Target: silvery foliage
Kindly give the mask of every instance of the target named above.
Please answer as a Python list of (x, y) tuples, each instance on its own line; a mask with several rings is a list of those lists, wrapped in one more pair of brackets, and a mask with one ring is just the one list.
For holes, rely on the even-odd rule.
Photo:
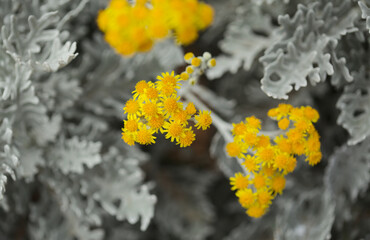
[(302, 194), (299, 198), (285, 204), (281, 214), (277, 216), (276, 222), (276, 226), (274, 235), (276, 240), (285, 239), (283, 240), (304, 239), (311, 239), (324, 240), (330, 238), (330, 232), (335, 218), (334, 213), (335, 204), (331, 198), (331, 196), (327, 191), (320, 189), (315, 189), (317, 190)]
[(359, 6), (361, 9), (361, 13), (362, 11), (361, 17), (366, 20), (366, 26), (369, 31), (370, 31), (370, 9), (368, 5), (370, 5), (370, 2), (367, 0), (363, 1), (358, 1)]
[(352, 212), (351, 205), (355, 203), (358, 197), (366, 192), (370, 179), (370, 170), (369, 139), (367, 139), (361, 143), (354, 146), (350, 146), (344, 145), (336, 150), (329, 160), (329, 164), (326, 170), (325, 179), (325, 184), (335, 198), (336, 206), (335, 210), (338, 223), (342, 225), (343, 221), (351, 219), (354, 213)]
[(245, 70), (250, 70), (252, 64), (257, 56), (275, 41), (279, 38), (271, 21), (271, 16), (264, 12), (260, 6), (254, 2), (245, 1), (244, 3), (239, 5), (236, 9), (232, 19), (226, 30), (224, 39), (219, 42), (219, 46), (223, 53), (223, 54), (216, 57), (217, 63), (216, 67), (211, 69), (207, 72), (207, 76), (211, 79), (219, 78), (226, 72), (236, 73), (242, 65)]
[(264, 76), (261, 81), (262, 89), (269, 96), (280, 99), (288, 99), (288, 93), (294, 89), (297, 90), (303, 87), (307, 86), (307, 79), (313, 85), (325, 80), (328, 75), (334, 75), (334, 70), (330, 52), (328, 52), (329, 46), (334, 47), (344, 34), (357, 30), (354, 26), (354, 21), (358, 16), (358, 12), (352, 6), (352, 1), (335, 1), (329, 2), (324, 1), (311, 3), (307, 6), (303, 5), (298, 5), (297, 11), (292, 18), (287, 15), (280, 16), (278, 20), (281, 27), (279, 34), (282, 35), (282, 40), (278, 41), (267, 49), (264, 55), (260, 59), (264, 66)]
[[(211, 223), (215, 218), (215, 212), (206, 194), (215, 177), (214, 173), (197, 171), (189, 168), (184, 168), (170, 168), (162, 170), (161, 174), (165, 177), (169, 178), (171, 185), (159, 192), (159, 198), (162, 200), (157, 204), (159, 205), (154, 220), (158, 225), (161, 231), (166, 234), (160, 237), (160, 239), (172, 239), (174, 238), (184, 240), (195, 240), (206, 239), (210, 234), (214, 232), (214, 228)], [(177, 190), (175, 186), (183, 191)], [(167, 220), (171, 218), (171, 222)]]
[[(122, 148), (120, 138), (120, 129), (111, 127), (106, 120), (110, 118), (110, 123), (122, 119), (123, 100), (130, 94), (127, 85), (137, 72), (149, 73), (152, 62), (159, 62), (158, 73), (163, 66), (172, 67), (181, 60), (182, 51), (174, 45), (159, 46), (150, 56), (142, 55), (130, 60), (121, 58), (103, 42), (101, 34), (90, 41), (84, 35), (103, 3), (84, 0), (78, 1), (39, 1), (1, 1), (0, 14), (1, 37), (0, 35), (0, 186), (3, 207), (10, 215), (16, 206), (9, 205), (10, 198), (21, 198), (22, 184), (19, 191), (4, 192), (8, 187), (13, 190), (13, 183), (7, 184), (9, 175), (15, 182), (31, 184), (37, 183), (39, 189), (40, 201), (36, 203), (28, 202), (22, 214), (30, 213), (30, 224), (28, 228), (31, 239), (103, 239), (105, 231), (101, 217), (108, 215), (114, 216), (118, 220), (128, 220), (131, 224), (141, 222), (140, 230), (146, 230), (153, 215), (156, 197), (150, 193), (151, 185), (144, 184), (144, 174), (139, 165), (148, 158), (138, 150)], [(161, 59), (158, 52), (165, 47), (169, 49), (166, 57)], [(75, 23), (83, 25), (73, 33)], [(147, 64), (147, 72), (137, 69)], [(82, 53), (77, 54), (77, 40)], [(89, 22), (84, 18), (79, 15), (90, 16)], [(117, 200), (121, 201), (119, 208), (115, 207)]]

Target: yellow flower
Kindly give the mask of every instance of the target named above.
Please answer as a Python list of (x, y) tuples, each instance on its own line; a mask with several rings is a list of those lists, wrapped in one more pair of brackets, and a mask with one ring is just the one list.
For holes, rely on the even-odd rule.
[(146, 145), (151, 144), (156, 142), (154, 141), (156, 137), (154, 136), (153, 135), (154, 132), (150, 130), (143, 127), (144, 128), (139, 129), (139, 131), (137, 133), (136, 141), (141, 144)]
[(252, 206), (247, 210), (247, 214), (251, 217), (255, 218), (259, 218), (265, 214), (266, 210), (267, 209), (258, 204), (256, 204)]
[(258, 132), (258, 131), (261, 127), (261, 121), (257, 118), (254, 116), (250, 116), (252, 117), (247, 117), (246, 119), (246, 123), (248, 126), (249, 131)]
[(211, 59), (207, 62), (207, 65), (210, 67), (215, 67), (216, 65), (216, 60), (213, 58)]
[(284, 119), (279, 120), (278, 125), (280, 129), (285, 130), (289, 127), (290, 123), (290, 121), (286, 118), (282, 118)]
[(133, 94), (134, 99), (137, 99), (140, 95), (144, 95), (146, 89), (149, 88), (149, 84), (144, 80), (139, 81), (136, 85), (135, 88), (135, 90), (133, 92), (134, 96)]
[(232, 134), (235, 136), (240, 135), (238, 136), (245, 134), (243, 133), (247, 132), (248, 128), (246, 124), (243, 122), (241, 122), (236, 124), (232, 123), (233, 128), (232, 130)]
[(234, 157), (240, 157), (242, 153), (242, 149), (240, 145), (238, 143), (234, 142), (231, 142), (226, 145), (226, 150), (229, 156)]
[(148, 120), (148, 124), (151, 128), (152, 129), (156, 132), (158, 132), (158, 130), (162, 129), (162, 128), (164, 124), (165, 120), (164, 116), (160, 115), (157, 115), (152, 117)]
[(185, 81), (189, 79), (189, 74), (185, 72), (183, 72), (180, 74), (180, 78)]
[(200, 58), (196, 57), (191, 60), (191, 64), (195, 67), (199, 67), (202, 62)]
[(180, 97), (178, 97), (174, 95), (174, 96), (166, 98), (163, 99), (163, 109), (166, 113), (167, 115), (171, 115), (181, 110), (182, 108), (182, 103), (179, 102)]
[(129, 119), (124, 121), (124, 130), (127, 130), (129, 132), (135, 132), (138, 128), (139, 124), (138, 123), (138, 119), (136, 119), (132, 118), (134, 119)]
[(271, 180), (271, 189), (275, 192), (281, 194), (282, 194), (282, 192), (285, 187), (286, 181), (284, 177), (285, 176), (279, 175), (274, 176)]
[(244, 175), (240, 173), (237, 173), (233, 176), (235, 177), (230, 177), (230, 183), (232, 186), (231, 190), (239, 190), (247, 188), (249, 184), (248, 176), (244, 176)]
[(255, 174), (254, 175), (253, 181), (252, 179), (253, 184), (257, 190), (263, 188), (267, 185), (268, 181), (267, 177), (266, 176), (262, 174), (257, 173)]
[(125, 131), (124, 130), (123, 128), (122, 131), (122, 138), (124, 141), (126, 143), (131, 146), (133, 146), (135, 144), (136, 134), (134, 133), (129, 132)]
[(186, 109), (184, 110), (188, 113), (186, 114), (193, 115), (197, 112), (195, 111), (197, 111), (193, 103), (191, 102), (190, 101), (187, 105)]
[(261, 160), (263, 164), (267, 164), (269, 166), (273, 164), (275, 156), (275, 152), (273, 147), (269, 146), (268, 147), (260, 148), (257, 151), (256, 156)]
[(149, 119), (156, 116), (158, 114), (159, 110), (157, 104), (153, 102), (147, 102), (142, 105), (142, 111), (145, 117)]
[(306, 161), (308, 161), (309, 165), (313, 166), (317, 164), (321, 161), (322, 155), (322, 153), (320, 152), (312, 152), (314, 153), (310, 153), (307, 158)]
[(199, 114), (195, 116), (195, 120), (196, 122), (195, 126), (198, 129), (202, 128), (202, 130), (207, 130), (205, 129), (209, 128), (212, 123), (211, 112), (209, 111), (199, 111)]
[(185, 130), (183, 126), (179, 123), (175, 122), (171, 121), (173, 122), (167, 122), (164, 124), (164, 128), (163, 132), (167, 132), (168, 133), (164, 136), (168, 139), (169, 137), (172, 143), (175, 139), (177, 142), (181, 135), (183, 135)]
[(289, 162), (290, 164), (291, 162), (291, 160), (289, 155), (285, 153), (280, 153), (276, 155), (274, 163), (274, 167), (279, 170), (287, 170)]
[(126, 102), (124, 109), (123, 107), (124, 112), (128, 114), (129, 115), (133, 115), (138, 114), (138, 113), (140, 109), (140, 105), (136, 100), (130, 99)]
[(270, 205), (273, 198), (273, 197), (270, 191), (265, 188), (266, 189), (259, 189), (256, 193), (257, 200), (260, 205), (261, 206), (268, 207)]
[(242, 163), (245, 168), (250, 172), (254, 173), (259, 170), (260, 166), (257, 162), (256, 158), (254, 156), (248, 155), (245, 157), (245, 161)]
[(191, 61), (192, 58), (194, 58), (194, 54), (191, 52), (189, 52), (184, 55), (184, 59), (186, 62)]
[(236, 196), (239, 198), (239, 202), (244, 208), (248, 208), (250, 206), (254, 203), (256, 199), (254, 194), (253, 193), (251, 189), (245, 188), (243, 189), (241, 189), (236, 192)]
[(186, 147), (190, 146), (195, 139), (195, 135), (192, 129), (190, 128), (184, 130), (184, 134), (180, 136), (178, 140), (178, 144), (180, 144), (180, 147)]

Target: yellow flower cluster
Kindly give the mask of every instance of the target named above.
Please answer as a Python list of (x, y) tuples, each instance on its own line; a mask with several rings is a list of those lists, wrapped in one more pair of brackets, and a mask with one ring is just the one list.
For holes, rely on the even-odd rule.
[(245, 169), (247, 174), (237, 173), (229, 179), (232, 186), (231, 190), (237, 190), (236, 195), (241, 205), (248, 210), (245, 212), (250, 216), (256, 218), (261, 217), (267, 210), (272, 201), (278, 193), (280, 195), (285, 187), (285, 175), (291, 172), (295, 169), (297, 160), (296, 157), (300, 155), (306, 155), (306, 160), (310, 165), (314, 165), (321, 161), (321, 156), (319, 136), (313, 124), (319, 119), (319, 115), (317, 111), (310, 107), (305, 107), (295, 108), (287, 104), (281, 104), (276, 108), (269, 110), (268, 115), (271, 118), (278, 121), (278, 126), (283, 133), (272, 138), (259, 133), (261, 126), (261, 121), (254, 116), (246, 118), (245, 122), (241, 122), (233, 125), (232, 133), (234, 137), (234, 141), (227, 144), (226, 149), (229, 156), (239, 158), (245, 160), (242, 164)]
[(178, 43), (184, 45), (190, 44), (197, 39), (199, 30), (203, 30), (212, 23), (214, 11), (210, 6), (197, 0), (138, 0), (134, 1), (122, 0), (112, 0), (106, 9), (99, 12), (97, 19), (97, 23), (99, 27), (105, 34), (105, 39), (116, 51), (125, 56), (129, 56), (137, 52), (142, 52), (149, 51), (156, 40), (165, 38), (172, 34), (174, 34)]
[[(127, 116), (127, 120), (124, 120), (124, 128), (122, 128), (122, 139), (129, 145), (134, 145), (135, 142), (145, 145), (155, 143), (156, 138), (154, 134), (160, 132), (164, 134), (166, 138), (178, 144), (182, 147), (190, 146), (195, 139), (195, 135), (192, 126), (189, 126), (189, 120), (193, 120), (197, 129), (206, 130), (212, 124), (211, 111), (198, 111), (193, 103), (189, 102), (186, 106), (181, 101), (177, 91), (182, 85), (180, 81), (187, 81), (179, 75), (174, 75), (174, 72), (169, 73), (167, 72), (157, 77), (157, 81), (155, 83), (142, 80), (137, 83), (133, 92), (133, 97), (127, 101), (123, 109)], [(198, 67), (194, 67), (196, 72), (206, 60), (202, 57), (198, 57), (202, 62)]]

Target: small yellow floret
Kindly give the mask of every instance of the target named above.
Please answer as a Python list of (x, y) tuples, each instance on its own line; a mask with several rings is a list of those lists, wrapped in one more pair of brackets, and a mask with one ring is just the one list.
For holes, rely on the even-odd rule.
[(151, 88), (147, 88), (145, 92), (145, 96), (149, 99), (152, 100), (157, 99), (159, 94), (158, 95), (158, 90), (156, 88), (150, 87)]
[(276, 175), (278, 176), (273, 177), (271, 181), (271, 189), (277, 193), (281, 194), (283, 190), (285, 187), (286, 182), (285, 178), (281, 175)]
[(270, 137), (265, 135), (261, 135), (259, 136), (258, 137), (258, 143), (256, 145), (257, 148), (264, 148), (270, 145), (271, 144), (270, 141)]
[(148, 121), (148, 125), (155, 131), (157, 131), (163, 127), (164, 123), (164, 116), (160, 115), (158, 115), (151, 117)]
[(254, 203), (256, 199), (255, 200), (255, 195), (253, 193), (251, 189), (245, 188), (243, 189), (241, 189), (236, 192), (236, 196), (239, 198), (239, 202), (244, 208), (248, 208), (250, 206)]
[(130, 99), (126, 102), (124, 109), (123, 107), (124, 112), (130, 115), (137, 114), (140, 108), (140, 107), (139, 103), (136, 100)]
[(235, 124), (233, 122), (232, 127), (233, 125), (232, 134), (235, 136), (240, 136), (244, 134), (247, 130), (248, 128), (244, 122), (242, 122)]
[(193, 103), (191, 102), (190, 101), (187, 105), (186, 109), (184, 110), (190, 115), (194, 115), (196, 113), (196, 109)]
[(199, 67), (200, 66), (202, 62), (200, 58), (196, 57), (191, 60), (191, 64), (195, 67)]
[(183, 134), (185, 129), (184, 128), (180, 123), (174, 122), (168, 122), (170, 123), (166, 123), (164, 127), (166, 129), (163, 131), (167, 132), (166, 136), (164, 136), (168, 139), (169, 137), (172, 143), (174, 140), (178, 140), (181, 135)]
[(180, 78), (185, 81), (189, 79), (189, 74), (185, 72), (183, 72), (180, 74)]
[(176, 85), (179, 79), (179, 77), (177, 74), (175, 77), (174, 72), (173, 70), (171, 73), (171, 74), (167, 72), (166, 73), (162, 73), (162, 76), (157, 76), (157, 79), (162, 82), (162, 83), (166, 85), (167, 84), (169, 84), (173, 86)]
[(307, 119), (307, 120), (311, 121), (315, 123), (319, 119), (319, 115), (317, 111), (311, 107), (309, 106), (305, 107), (304, 108), (304, 115)]
[(240, 156), (242, 152), (242, 148), (241, 147), (238, 143), (234, 142), (231, 142), (226, 145), (226, 150), (229, 156), (234, 157), (238, 157)]
[(254, 204), (256, 205), (251, 206), (246, 212), (249, 216), (255, 218), (259, 218), (265, 214), (266, 210), (267, 209), (263, 207), (258, 204)]
[(192, 74), (194, 71), (193, 67), (192, 66), (188, 66), (186, 67), (186, 71), (188, 74)]
[(179, 110), (179, 106), (178, 99), (175, 97), (172, 97), (164, 99), (163, 104), (164, 109), (167, 113), (172, 114), (178, 111)]
[(127, 119), (129, 120), (125, 120), (124, 123), (124, 129), (130, 132), (135, 132), (138, 128), (138, 120), (136, 119)]
[(320, 152), (313, 152), (315, 153), (311, 153), (307, 158), (306, 161), (308, 161), (309, 165), (313, 166), (317, 164), (321, 161), (322, 155), (322, 153)]
[(284, 119), (279, 120), (278, 125), (279, 128), (283, 130), (285, 130), (289, 127), (290, 123), (290, 121), (286, 118), (282, 118)]
[(122, 138), (126, 144), (127, 143), (129, 146), (133, 146), (135, 143), (135, 135), (136, 134), (125, 131), (123, 131), (122, 134)]
[(140, 144), (145, 145), (151, 144), (156, 142), (155, 141), (154, 139), (157, 137), (153, 136), (153, 131), (143, 128), (137, 132), (137, 137), (136, 141)]
[(266, 206), (266, 207), (271, 204), (271, 199), (272, 201), (273, 197), (269, 191), (265, 189), (260, 189), (259, 191), (258, 189), (256, 196), (257, 194), (257, 199), (258, 203), (262, 206)]
[(149, 88), (149, 84), (144, 80), (139, 81), (136, 85), (135, 88), (136, 89), (132, 92), (134, 93), (134, 98), (135, 98), (140, 95), (144, 94), (146, 89)]
[(207, 64), (209, 67), (215, 67), (216, 65), (216, 60), (213, 58), (209, 60)]
[(275, 174), (275, 170), (272, 166), (268, 166), (266, 165), (262, 167), (262, 169), (261, 173), (267, 177), (271, 177)]
[(230, 183), (232, 186), (231, 190), (239, 190), (247, 188), (249, 184), (248, 176), (244, 176), (244, 175), (240, 173), (237, 173), (233, 176), (235, 177), (230, 177)]
[(194, 56), (195, 55), (191, 52), (189, 52), (184, 55), (184, 60), (187, 61), (191, 60)]
[(188, 120), (190, 117), (185, 110), (181, 110), (180, 108), (180, 110), (172, 115), (172, 120), (181, 124), (185, 126), (188, 124)]
[(156, 116), (156, 115), (158, 112), (158, 107), (156, 103), (152, 102), (147, 102), (143, 104), (142, 108), (143, 114), (144, 112), (145, 117), (150, 118)]
[(184, 45), (188, 45), (193, 42), (198, 38), (198, 33), (195, 27), (189, 26), (187, 27), (182, 27), (178, 29), (175, 33), (176, 39), (178, 43)]
[(185, 130), (183, 135), (180, 136), (178, 142), (179, 145), (180, 143), (180, 147), (185, 147), (190, 146), (195, 139), (195, 135), (191, 128), (190, 128), (186, 130)]
[(254, 173), (259, 170), (260, 166), (257, 162), (255, 157), (250, 156), (252, 155), (248, 155), (245, 157), (245, 161), (242, 164), (248, 171)]
[(210, 127), (211, 123), (212, 125), (211, 111), (199, 111), (199, 114), (195, 116), (195, 122), (196, 120), (195, 128), (196, 126), (198, 130), (199, 129), (205, 130)]
[(246, 122), (248, 126), (249, 127), (253, 129), (260, 129), (261, 127), (261, 123), (260, 119), (259, 119), (254, 116), (250, 116), (252, 117), (247, 117), (246, 120)]
[(275, 158), (274, 165), (275, 168), (279, 170), (285, 170), (287, 166), (289, 155), (281, 153), (282, 154), (277, 154)]
[(273, 163), (273, 162), (275, 155), (274, 149), (271, 147), (267, 147), (263, 148), (259, 148), (256, 153), (259, 158), (263, 163), (264, 164), (271, 165), (269, 164)]
[(253, 179), (252, 182), (253, 180), (253, 185), (254, 185), (256, 189), (260, 189), (265, 187), (267, 183), (266, 180), (267, 182), (266, 176), (265, 176), (261, 174), (255, 174)]

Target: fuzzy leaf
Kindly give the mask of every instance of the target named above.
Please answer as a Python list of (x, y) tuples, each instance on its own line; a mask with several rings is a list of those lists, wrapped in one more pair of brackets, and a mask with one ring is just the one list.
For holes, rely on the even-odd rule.
[(72, 42), (66, 42), (63, 46), (58, 38), (53, 41), (51, 46), (50, 51), (45, 51), (48, 55), (49, 56), (44, 56), (42, 57), (43, 59), (34, 60), (34, 68), (44, 71), (49, 72), (54, 72), (65, 66), (70, 63), (73, 59), (77, 57), (78, 53), (75, 53), (77, 47), (76, 46), (76, 42), (70, 43)]
[(229, 71), (234, 74), (242, 65), (245, 70), (249, 70), (257, 55), (277, 40), (277, 36), (274, 33), (274, 29), (272, 25), (270, 16), (262, 13), (261, 9), (255, 5), (246, 3), (245, 5), (238, 8), (235, 14), (233, 21), (229, 24), (225, 33), (225, 37), (219, 44), (221, 49), (225, 55), (221, 55), (216, 58), (217, 64), (214, 68), (209, 69), (207, 72), (207, 76), (212, 79), (220, 77), (226, 72)]
[(358, 1), (358, 4), (360, 8), (362, 13), (361, 17), (366, 20), (366, 26), (370, 33), (370, 9), (367, 5), (367, 4), (362, 1)]
[(62, 141), (57, 145), (48, 153), (48, 157), (52, 160), (52, 164), (56, 165), (64, 174), (73, 173), (80, 173), (80, 174), (84, 172), (84, 166), (91, 168), (97, 164), (101, 162), (101, 158), (99, 154), (101, 147), (101, 142), (89, 142), (85, 140), (80, 140), (76, 137), (63, 141)]
[(307, 78), (314, 85), (317, 83), (325, 80), (327, 75), (333, 75), (334, 71), (333, 65), (330, 61), (330, 53), (327, 53), (327, 46), (331, 44), (335, 45), (342, 35), (355, 30), (354, 25), (354, 21), (357, 17), (357, 12), (351, 8), (351, 1), (344, 1), (336, 6), (330, 2), (324, 5), (317, 2), (311, 4), (307, 6), (298, 5), (298, 10), (292, 18), (287, 15), (279, 17), (279, 23), (283, 26), (279, 34), (283, 34), (281, 41), (278, 41), (266, 50), (265, 55), (259, 59), (263, 64), (265, 69), (264, 76), (261, 81), (262, 85), (262, 89), (268, 96), (281, 99), (288, 99), (288, 93), (294, 89), (297, 90), (303, 87), (307, 86)]
[(362, 141), (370, 135), (370, 131), (369, 127), (370, 121), (370, 82), (366, 79), (368, 74), (363, 68), (360, 72), (353, 74), (355, 79), (354, 83), (346, 86), (344, 92), (337, 102), (337, 106), (341, 111), (338, 117), (337, 122), (345, 128), (347, 129), (351, 136), (348, 142), (349, 145), (354, 145)]
[(296, 239), (309, 240), (313, 239), (318, 240), (323, 240), (328, 239), (334, 220), (334, 211), (335, 205), (328, 192), (324, 190), (325, 191), (318, 191), (302, 194), (297, 203), (296, 200), (285, 201), (283, 213), (278, 215), (276, 222), (277, 224), (274, 235), (276, 240), (294, 240)]
[(363, 142), (354, 146), (347, 146), (345, 145), (335, 151), (335, 153), (330, 157), (328, 166), (325, 175), (325, 184), (335, 198), (337, 205), (336, 209), (338, 219), (348, 219), (351, 213), (350, 207), (350, 202), (354, 203), (360, 193), (365, 193), (370, 181), (370, 140), (367, 139)]
[(157, 201), (156, 196), (149, 193), (148, 185), (142, 184), (143, 178), (143, 174), (138, 165), (138, 160), (134, 159), (123, 159), (118, 150), (112, 147), (106, 155), (101, 169), (94, 169), (88, 173), (89, 177), (83, 180), (82, 183), (81, 193), (86, 196), (90, 196), (101, 205), (104, 210), (111, 215), (115, 216), (119, 220), (127, 219), (129, 223), (133, 224), (141, 220), (140, 228), (142, 231), (146, 230), (154, 214), (154, 206)]
[(19, 165), (17, 169), (17, 175), (20, 176), (28, 181), (32, 181), (34, 176), (34, 175), (38, 173), (38, 171), (37, 167), (41, 167), (41, 166), (45, 165), (45, 161), (42, 155), (42, 151), (40, 149), (34, 148), (30, 148), (32, 149), (21, 149), (20, 152), (20, 161)]

